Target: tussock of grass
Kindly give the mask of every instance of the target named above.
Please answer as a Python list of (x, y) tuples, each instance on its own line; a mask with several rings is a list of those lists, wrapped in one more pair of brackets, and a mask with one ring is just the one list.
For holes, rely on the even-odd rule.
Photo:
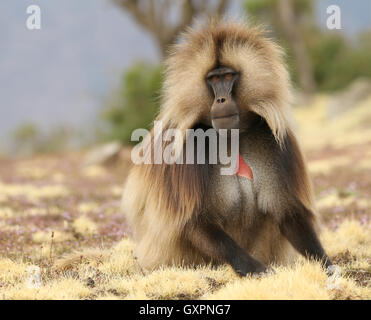
[(97, 248), (87, 248), (82, 251), (75, 251), (63, 257), (56, 261), (55, 266), (56, 270), (60, 270), (62, 271), (69, 270), (74, 269), (72, 270), (77, 270), (83, 266), (88, 265), (92, 267), (97, 267), (107, 260), (108, 255), (109, 257), (110, 252)]
[(8, 218), (13, 217), (14, 213), (14, 212), (11, 208), (7, 207), (3, 207), (1, 208), (0, 209), (0, 217), (1, 219), (5, 219)]
[(26, 277), (27, 265), (23, 263), (13, 261), (7, 258), (1, 258), (0, 261), (0, 283), (4, 282), (9, 283), (13, 283), (17, 282), (21, 279), (23, 279)]
[(88, 298), (92, 294), (92, 290), (86, 286), (80, 281), (76, 279), (68, 278), (63, 278), (59, 279), (56, 279), (49, 282), (39, 288), (30, 288), (25, 284), (20, 284), (16, 286), (10, 288), (2, 293), (4, 299), (27, 300), (72, 300)]
[(122, 239), (110, 252), (109, 259), (99, 267), (99, 270), (104, 273), (109, 274), (116, 276), (126, 276), (134, 274), (140, 274), (144, 271), (142, 271), (133, 254), (134, 249), (134, 245), (132, 241), (128, 239)]
[(19, 166), (17, 169), (17, 175), (18, 175), (23, 178), (30, 179), (42, 179), (48, 176), (48, 170), (39, 166), (29, 166), (23, 165), (25, 166)]
[(88, 214), (92, 212), (97, 212), (95, 211), (99, 210), (99, 206), (97, 203), (93, 202), (82, 202), (84, 203), (80, 203), (77, 208), (78, 212), (82, 214)]
[(107, 170), (103, 167), (96, 165), (91, 165), (93, 166), (89, 166), (82, 169), (82, 173), (87, 177), (92, 178), (105, 178), (107, 174)]
[[(48, 232), (40, 231), (39, 232), (35, 232), (32, 236), (32, 240), (36, 243), (45, 244), (52, 242), (52, 232)], [(66, 232), (56, 231), (53, 234), (54, 234), (53, 239), (54, 242), (62, 242), (73, 239), (72, 235)]]
[(306, 262), (298, 263), (293, 267), (287, 268), (280, 268), (276, 269), (276, 274), (258, 279), (248, 278), (229, 284), (224, 288), (214, 294), (209, 296), (210, 299), (223, 299), (227, 296), (231, 299), (257, 299), (261, 300), (270, 299), (330, 299), (330, 293), (326, 286), (327, 276), (318, 264)]
[(11, 197), (24, 196), (30, 200), (35, 202), (47, 199), (53, 199), (57, 198), (66, 197), (69, 193), (67, 189), (63, 186), (59, 185), (39, 186), (35, 186), (31, 184), (5, 184), (0, 182), (0, 193), (6, 196)]
[(362, 259), (369, 259), (371, 264), (371, 231), (370, 226), (361, 225), (360, 222), (353, 220), (345, 220), (336, 231), (327, 230), (322, 234), (322, 238), (328, 254), (332, 256), (336, 256), (342, 253), (351, 251), (357, 260)]
[(80, 235), (86, 236), (90, 236), (94, 234), (97, 234), (98, 230), (98, 227), (95, 222), (85, 215), (78, 217), (74, 222), (73, 221), (72, 227), (74, 231), (75, 232)]
[(209, 299), (225, 299), (226, 296), (230, 299), (240, 299), (247, 300), (251, 299), (266, 300), (266, 299), (273, 300), (278, 299), (301, 300), (306, 299), (317, 300), (340, 299), (367, 299), (371, 298), (371, 289), (358, 286), (355, 281), (345, 277), (340, 278), (338, 283), (334, 282), (334, 287), (331, 287), (331, 281), (318, 263), (310, 262), (301, 260), (292, 267), (282, 267), (276, 268), (276, 274), (266, 277), (260, 279), (248, 278), (228, 284), (226, 287), (207, 297)]
[(310, 172), (315, 174), (322, 173), (328, 173), (337, 168), (341, 166), (345, 166), (350, 164), (351, 162), (351, 158), (347, 156), (343, 156), (339, 157), (336, 157), (314, 161), (311, 161), (308, 166)]
[(365, 158), (361, 159), (357, 165), (358, 168), (362, 170), (362, 169), (365, 170), (371, 170), (371, 154), (367, 153), (369, 154), (366, 154)]

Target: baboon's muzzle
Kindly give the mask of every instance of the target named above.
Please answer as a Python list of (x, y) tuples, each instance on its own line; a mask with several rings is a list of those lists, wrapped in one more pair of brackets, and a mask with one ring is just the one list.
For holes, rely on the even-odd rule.
[(239, 129), (239, 109), (233, 97), (233, 88), (238, 78), (238, 74), (232, 69), (224, 67), (221, 67), (210, 71), (207, 77), (207, 81), (214, 93), (214, 101), (211, 107), (210, 114), (212, 125), (215, 129)]
[(222, 96), (224, 97), (219, 97), (215, 99), (213, 104), (211, 108), (211, 114), (212, 126), (216, 129), (239, 129), (239, 111), (236, 102), (230, 97), (226, 97)]

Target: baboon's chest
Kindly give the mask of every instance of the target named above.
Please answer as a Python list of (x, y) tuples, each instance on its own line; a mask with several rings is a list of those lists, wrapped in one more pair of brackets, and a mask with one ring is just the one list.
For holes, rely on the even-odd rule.
[(253, 181), (235, 174), (236, 175), (222, 175), (220, 172), (220, 165), (211, 165), (209, 171), (209, 185), (206, 202), (207, 204), (207, 209), (211, 214), (215, 214), (218, 218), (239, 221), (248, 218), (249, 213), (253, 214), (256, 209), (256, 205), (253, 188)]
[(282, 191), (278, 188), (277, 171), (277, 166), (274, 161), (275, 143), (270, 133), (265, 133), (264, 128), (258, 128), (240, 138), (239, 149), (239, 153), (252, 171), (253, 179), (236, 174), (232, 175), (222, 175), (220, 169), (222, 165), (209, 165), (209, 182), (207, 196), (205, 200), (206, 208), (210, 214), (214, 214), (219, 218), (233, 219), (237, 222), (241, 222), (245, 221), (252, 222), (255, 216), (264, 211), (264, 205)]

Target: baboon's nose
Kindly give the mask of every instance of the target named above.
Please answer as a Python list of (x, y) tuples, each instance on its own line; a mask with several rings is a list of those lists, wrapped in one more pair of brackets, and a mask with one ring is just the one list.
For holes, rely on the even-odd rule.
[(228, 100), (224, 97), (220, 97), (216, 99), (217, 103), (224, 103)]

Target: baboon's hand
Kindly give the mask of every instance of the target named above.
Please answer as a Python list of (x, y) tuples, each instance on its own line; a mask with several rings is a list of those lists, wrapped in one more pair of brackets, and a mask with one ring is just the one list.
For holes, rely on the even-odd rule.
[(239, 275), (244, 276), (249, 275), (260, 274), (268, 272), (269, 269), (264, 265), (258, 261), (249, 256), (237, 256), (239, 257), (235, 257), (235, 258), (231, 264), (233, 268)]
[(258, 278), (264, 277), (266, 276), (270, 276), (276, 274), (276, 273), (273, 268), (269, 267), (266, 268), (266, 269), (258, 274)]
[(326, 273), (328, 277), (330, 277), (340, 268), (337, 266), (332, 264), (330, 265), (326, 268)]

